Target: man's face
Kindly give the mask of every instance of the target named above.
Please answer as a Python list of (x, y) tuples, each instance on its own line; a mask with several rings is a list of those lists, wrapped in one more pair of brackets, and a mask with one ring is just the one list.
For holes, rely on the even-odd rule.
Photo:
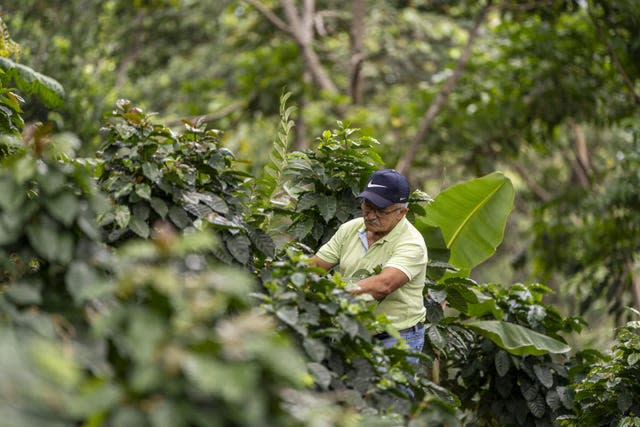
[(363, 200), (361, 206), (363, 217), (365, 222), (365, 226), (367, 231), (379, 234), (381, 233), (385, 234), (391, 231), (405, 215), (408, 209), (396, 204), (390, 206), (384, 209), (379, 208), (367, 200)]

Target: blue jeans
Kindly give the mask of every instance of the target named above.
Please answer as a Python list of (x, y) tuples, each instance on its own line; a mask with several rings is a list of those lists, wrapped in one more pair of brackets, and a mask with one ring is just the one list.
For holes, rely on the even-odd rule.
[[(407, 343), (411, 349), (417, 352), (421, 352), (424, 344), (424, 335), (425, 329), (423, 323), (418, 323), (412, 327), (405, 329), (399, 331), (400, 335)], [(384, 348), (389, 348), (395, 345), (397, 341), (396, 338), (385, 333), (376, 336)], [(419, 360), (415, 357), (409, 357), (408, 360), (410, 363), (417, 364)]]

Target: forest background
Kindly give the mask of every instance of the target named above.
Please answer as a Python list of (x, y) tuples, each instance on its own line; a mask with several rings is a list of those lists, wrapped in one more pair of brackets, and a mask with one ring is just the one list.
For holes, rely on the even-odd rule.
[[(100, 143), (99, 126), (118, 98), (131, 99), (166, 123), (179, 125), (182, 118), (201, 117), (210, 127), (224, 130), (223, 142), (254, 174), (264, 166), (277, 122), (280, 94), (291, 91), (290, 104), (296, 106), (293, 150), (312, 146), (321, 132), (341, 120), (382, 142), (377, 149), (387, 166), (405, 171), (413, 186), (433, 195), (461, 180), (499, 170), (510, 176), (517, 189), (516, 205), (497, 255), (473, 272), (474, 279), (496, 283), (543, 282), (556, 291), (550, 298), (568, 315), (585, 314), (592, 324), (610, 328), (623, 313), (624, 305), (640, 306), (638, 255), (638, 118), (640, 62), (640, 7), (636, 1), (304, 1), (162, 1), (22, 0), (1, 6), (0, 11), (13, 39), (20, 43), (19, 62), (59, 80), (67, 92), (64, 106), (52, 112), (32, 101), (25, 112), (26, 122), (47, 121), (85, 153), (93, 153)], [(610, 335), (587, 331), (581, 337), (603, 347)]]

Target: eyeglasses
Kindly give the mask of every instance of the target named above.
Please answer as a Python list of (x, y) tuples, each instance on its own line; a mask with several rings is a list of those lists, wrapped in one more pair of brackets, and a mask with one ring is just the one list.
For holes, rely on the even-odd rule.
[(361, 209), (364, 215), (368, 215), (369, 213), (373, 213), (379, 218), (388, 216), (402, 209), (402, 207), (400, 207), (387, 211), (375, 207), (369, 203), (365, 202), (361, 202)]

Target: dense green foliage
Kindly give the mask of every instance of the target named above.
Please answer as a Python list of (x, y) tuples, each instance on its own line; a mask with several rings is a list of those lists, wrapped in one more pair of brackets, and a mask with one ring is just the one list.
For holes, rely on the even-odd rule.
[[(612, 356), (596, 364), (574, 385), (576, 408), (577, 415), (563, 417), (559, 424), (569, 426), (581, 426), (585, 425), (598, 426), (612, 425), (623, 426), (634, 426), (640, 424), (640, 392), (638, 388), (637, 380), (640, 369), (640, 333), (638, 320), (629, 322), (618, 330)], [(640, 315), (636, 310), (635, 316)]]
[(165, 126), (153, 124), (147, 114), (127, 101), (120, 100), (113, 114), (115, 120), (106, 128), (106, 139), (99, 156), (104, 161), (98, 169), (99, 181), (104, 191), (114, 198), (114, 209), (101, 217), (100, 223), (108, 232), (107, 240), (111, 243), (129, 238), (134, 235), (147, 239), (155, 223), (162, 220), (169, 220), (179, 230), (204, 228), (204, 223), (217, 230), (223, 243), (216, 251), (218, 258), (228, 263), (249, 264), (254, 248), (262, 252), (263, 256), (273, 256), (274, 246), (269, 236), (243, 222), (241, 185), (243, 174), (231, 168), (233, 153), (219, 146), (218, 131), (206, 129), (193, 123), (185, 123), (185, 131), (178, 135)]

